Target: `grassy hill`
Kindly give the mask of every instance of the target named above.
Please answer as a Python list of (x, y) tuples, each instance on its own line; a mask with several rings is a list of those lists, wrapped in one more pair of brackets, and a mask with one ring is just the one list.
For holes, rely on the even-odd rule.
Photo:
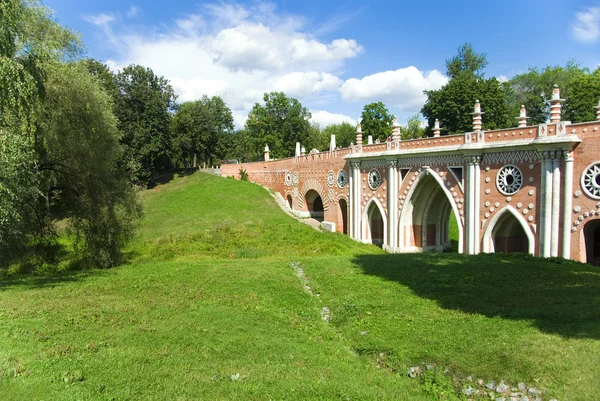
[[(0, 399), (105, 400), (146, 399), (298, 400), (349, 399), (449, 400), (463, 398), (461, 390), (483, 390), (490, 381), (516, 386), (520, 381), (543, 392), (543, 399), (585, 400), (600, 399), (600, 269), (573, 262), (506, 255), (467, 256), (450, 254), (387, 255), (374, 246), (359, 244), (342, 235), (318, 232), (284, 214), (265, 190), (255, 185), (197, 173), (143, 193), (146, 217), (133, 244), (127, 251), (130, 264), (110, 270), (81, 272), (50, 277), (20, 277), (0, 281)], [(408, 369), (418, 366), (423, 375), (411, 380)]]

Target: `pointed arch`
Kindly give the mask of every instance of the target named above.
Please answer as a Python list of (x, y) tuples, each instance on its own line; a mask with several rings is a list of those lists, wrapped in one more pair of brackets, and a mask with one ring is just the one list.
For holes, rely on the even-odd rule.
[[(436, 243), (443, 243), (445, 239), (448, 242), (449, 226), (448, 228), (449, 213), (454, 213), (458, 227), (459, 234), (458, 243), (458, 252), (462, 253), (464, 249), (463, 234), (463, 222), (457, 206), (453, 199), (451, 192), (447, 189), (442, 179), (435, 171), (430, 168), (424, 168), (414, 181), (403, 202), (403, 206), (398, 221), (398, 231), (399, 245), (401, 250), (410, 252), (419, 251), (422, 247), (416, 244), (411, 246), (410, 241), (410, 229), (413, 235), (422, 235), (427, 236), (427, 231), (423, 232), (422, 227), (418, 227), (420, 231), (416, 231), (417, 227), (414, 224), (415, 218), (426, 222), (428, 218), (434, 223), (438, 229), (435, 233)], [(437, 209), (437, 213), (429, 215), (433, 205), (437, 204), (434, 200), (443, 201), (445, 199), (448, 203)], [(425, 195), (424, 205), (416, 205), (414, 201), (423, 197)], [(437, 184), (432, 189), (431, 184), (426, 183), (430, 181)], [(427, 196), (427, 191), (429, 191), (429, 196)], [(432, 239), (433, 241), (433, 235), (430, 233)]]
[(524, 232), (528, 240), (528, 253), (533, 255), (535, 252), (535, 237), (530, 228), (528, 223), (518, 210), (511, 206), (507, 205), (495, 214), (488, 224), (482, 239), (483, 242), (482, 247), (484, 253), (491, 253), (495, 251), (494, 244), (494, 232), (499, 222), (506, 218), (507, 213), (512, 215), (520, 225)]
[(382, 244), (387, 244), (387, 216), (383, 207), (380, 202), (377, 198), (373, 198), (364, 206), (361, 222), (361, 238), (362, 242), (368, 243), (373, 241), (374, 239), (371, 232), (371, 223), (374, 223), (373, 218), (374, 207), (379, 214), (381, 218), (382, 222)]

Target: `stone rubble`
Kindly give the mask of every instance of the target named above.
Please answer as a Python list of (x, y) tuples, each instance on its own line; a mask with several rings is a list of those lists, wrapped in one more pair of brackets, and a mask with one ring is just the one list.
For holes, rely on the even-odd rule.
[[(527, 386), (524, 382), (519, 382), (516, 387), (511, 385), (502, 380), (498, 383), (492, 380), (486, 382), (482, 379), (476, 379), (469, 375), (464, 381), (460, 391), (463, 395), (468, 397), (468, 401), (484, 400), (505, 401), (559, 401), (555, 398), (544, 398), (542, 390), (533, 386)], [(417, 378), (424, 375), (425, 371), (424, 367), (426, 366), (428, 371), (430, 365), (424, 365), (420, 366), (413, 366), (408, 368), (408, 376), (411, 378)]]

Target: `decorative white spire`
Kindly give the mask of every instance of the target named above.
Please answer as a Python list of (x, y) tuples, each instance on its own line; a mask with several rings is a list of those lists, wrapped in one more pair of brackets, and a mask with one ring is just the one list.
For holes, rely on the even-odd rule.
[(434, 137), (439, 137), (441, 133), (439, 120), (437, 119), (436, 119), (434, 124), (434, 128), (433, 133), (434, 131)]
[(554, 84), (553, 88), (553, 92), (550, 101), (550, 123), (556, 123), (561, 121), (561, 102), (565, 100), (560, 98), (560, 91), (558, 85)]
[(473, 115), (473, 128), (474, 132), (482, 131), (481, 130), (482, 126), (482, 115), (485, 113), (481, 111), (481, 108), (480, 101), (477, 99), (475, 103)]

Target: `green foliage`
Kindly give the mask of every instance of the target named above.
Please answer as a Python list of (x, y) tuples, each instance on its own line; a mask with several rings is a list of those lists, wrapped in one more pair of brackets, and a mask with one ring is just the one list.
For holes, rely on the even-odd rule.
[(148, 183), (152, 176), (169, 168), (171, 164), (172, 153), (170, 135), (172, 112), (174, 108), (176, 96), (171, 85), (164, 77), (155, 75), (151, 69), (138, 65), (129, 65), (117, 74), (116, 79), (119, 94), (116, 100), (115, 112), (118, 119), (118, 126), (122, 134), (121, 143), (126, 147), (122, 163), (122, 167), (128, 171), (133, 181), (144, 184)]
[(600, 66), (592, 74), (579, 74), (570, 80), (569, 87), (569, 97), (565, 100), (564, 109), (563, 120), (571, 121), (575, 123), (579, 122), (594, 121), (596, 118), (596, 110), (595, 108), (600, 100)]
[(132, 186), (119, 170), (118, 165), (122, 152), (110, 97), (103, 91), (98, 83), (81, 64), (57, 64), (48, 69), (44, 107), (38, 120), (40, 126), (39, 157), (39, 168), (42, 173), (41, 187), (49, 205), (47, 210), (54, 219), (67, 217), (75, 239), (75, 248), (98, 267), (110, 267), (120, 263), (120, 250), (131, 236), (135, 222), (140, 212)]
[(200, 158), (211, 166), (214, 160), (224, 158), (229, 139), (234, 128), (232, 113), (219, 96), (210, 97), (204, 96), (200, 100), (184, 103), (178, 106), (177, 111), (173, 119), (173, 145), (180, 162), (185, 167), (197, 167)]
[(488, 65), (487, 56), (485, 53), (476, 53), (471, 43), (468, 42), (457, 49), (457, 54), (451, 58), (446, 60), (446, 75), (451, 79), (455, 78), (465, 73), (468, 73), (479, 78), (484, 78), (484, 68)]
[(363, 135), (365, 139), (368, 135), (372, 135), (373, 140), (378, 139), (384, 142), (391, 133), (393, 117), (389, 112), (384, 103), (380, 102), (371, 103), (364, 106), (361, 116), (361, 122), (360, 122)]
[(244, 181), (248, 181), (249, 179), (249, 178), (248, 174), (246, 170), (242, 168), (240, 168), (239, 171), (240, 180)]
[(80, 48), (78, 38), (51, 19), (49, 10), (33, 2), (18, 0), (0, 1), (0, 204), (0, 267), (8, 262), (12, 256), (23, 251), (29, 241), (28, 236), (32, 234), (39, 236), (45, 234), (46, 221), (39, 214), (37, 200), (39, 196), (38, 182), (39, 176), (35, 151), (36, 135), (37, 135), (35, 115), (45, 92), (44, 79), (48, 64), (77, 55)]
[(321, 151), (328, 151), (330, 146), (330, 138), (324, 130), (321, 130), (319, 124), (315, 122), (311, 124), (310, 129), (309, 136), (306, 141), (303, 145), (306, 147), (307, 151), (314, 149)]
[(289, 98), (282, 92), (264, 93), (264, 106), (258, 103), (255, 104), (246, 121), (245, 130), (251, 139), (252, 150), (251, 155), (253, 161), (262, 160), (264, 146), (268, 145), (274, 158), (289, 157), (294, 155), (296, 142), (306, 143), (311, 134), (310, 111), (306, 108), (295, 98)]
[(355, 142), (356, 134), (356, 127), (351, 124), (347, 122), (343, 122), (338, 124), (332, 124), (328, 126), (323, 129), (322, 134), (328, 138), (335, 134), (336, 140), (336, 145), (346, 148), (351, 144)]
[(428, 98), (420, 113), (428, 119), (427, 135), (431, 135), (435, 120), (439, 118), (443, 131), (449, 134), (455, 134), (473, 131), (472, 114), (475, 102), (479, 99), (484, 113), (482, 120), (484, 129), (490, 130), (508, 127), (516, 124), (515, 116), (518, 116), (518, 107), (511, 101), (507, 87), (503, 85), (495, 78), (485, 79), (483, 69), (487, 64), (486, 55), (475, 53), (471, 45), (467, 43), (459, 49), (459, 54), (447, 61), (447, 74), (450, 79), (448, 83), (438, 90), (424, 91)]
[[(576, 80), (583, 84), (582, 88), (586, 87), (584, 76), (587, 75), (587, 70), (580, 68), (578, 64), (571, 59), (565, 67), (555, 66), (549, 66), (540, 71), (538, 68), (530, 68), (526, 73), (517, 75), (510, 80), (510, 86), (514, 93), (514, 98), (518, 105), (525, 105), (527, 109), (527, 113), (530, 118), (527, 124), (540, 124), (549, 121), (549, 108), (548, 103), (552, 94), (553, 85), (557, 84), (561, 91), (561, 98), (568, 99), (563, 110), (563, 119), (569, 119), (574, 116), (570, 108), (577, 109), (577, 102), (590, 102), (589, 97), (593, 96), (593, 93), (587, 94), (585, 88), (583, 93), (577, 93), (578, 99), (571, 99), (571, 83)], [(598, 100), (596, 98), (590, 101), (593, 102)]]
[(549, 66), (541, 70), (531, 67), (526, 73), (517, 75), (510, 80), (510, 86), (514, 93), (514, 98), (516, 103), (525, 105), (529, 117), (528, 124), (540, 124), (548, 121), (550, 112), (548, 102), (551, 97), (554, 83), (559, 86), (561, 97), (565, 99), (562, 112), (562, 119), (576, 123), (580, 122), (591, 121), (595, 119), (595, 106), (600, 98), (600, 68), (591, 73), (586, 69), (579, 66), (575, 61), (570, 60), (565, 67), (557, 66)]
[(402, 140), (422, 138), (425, 134), (425, 129), (422, 125), (422, 121), (419, 113), (409, 117), (407, 121), (407, 126), (401, 129), (401, 136)]

